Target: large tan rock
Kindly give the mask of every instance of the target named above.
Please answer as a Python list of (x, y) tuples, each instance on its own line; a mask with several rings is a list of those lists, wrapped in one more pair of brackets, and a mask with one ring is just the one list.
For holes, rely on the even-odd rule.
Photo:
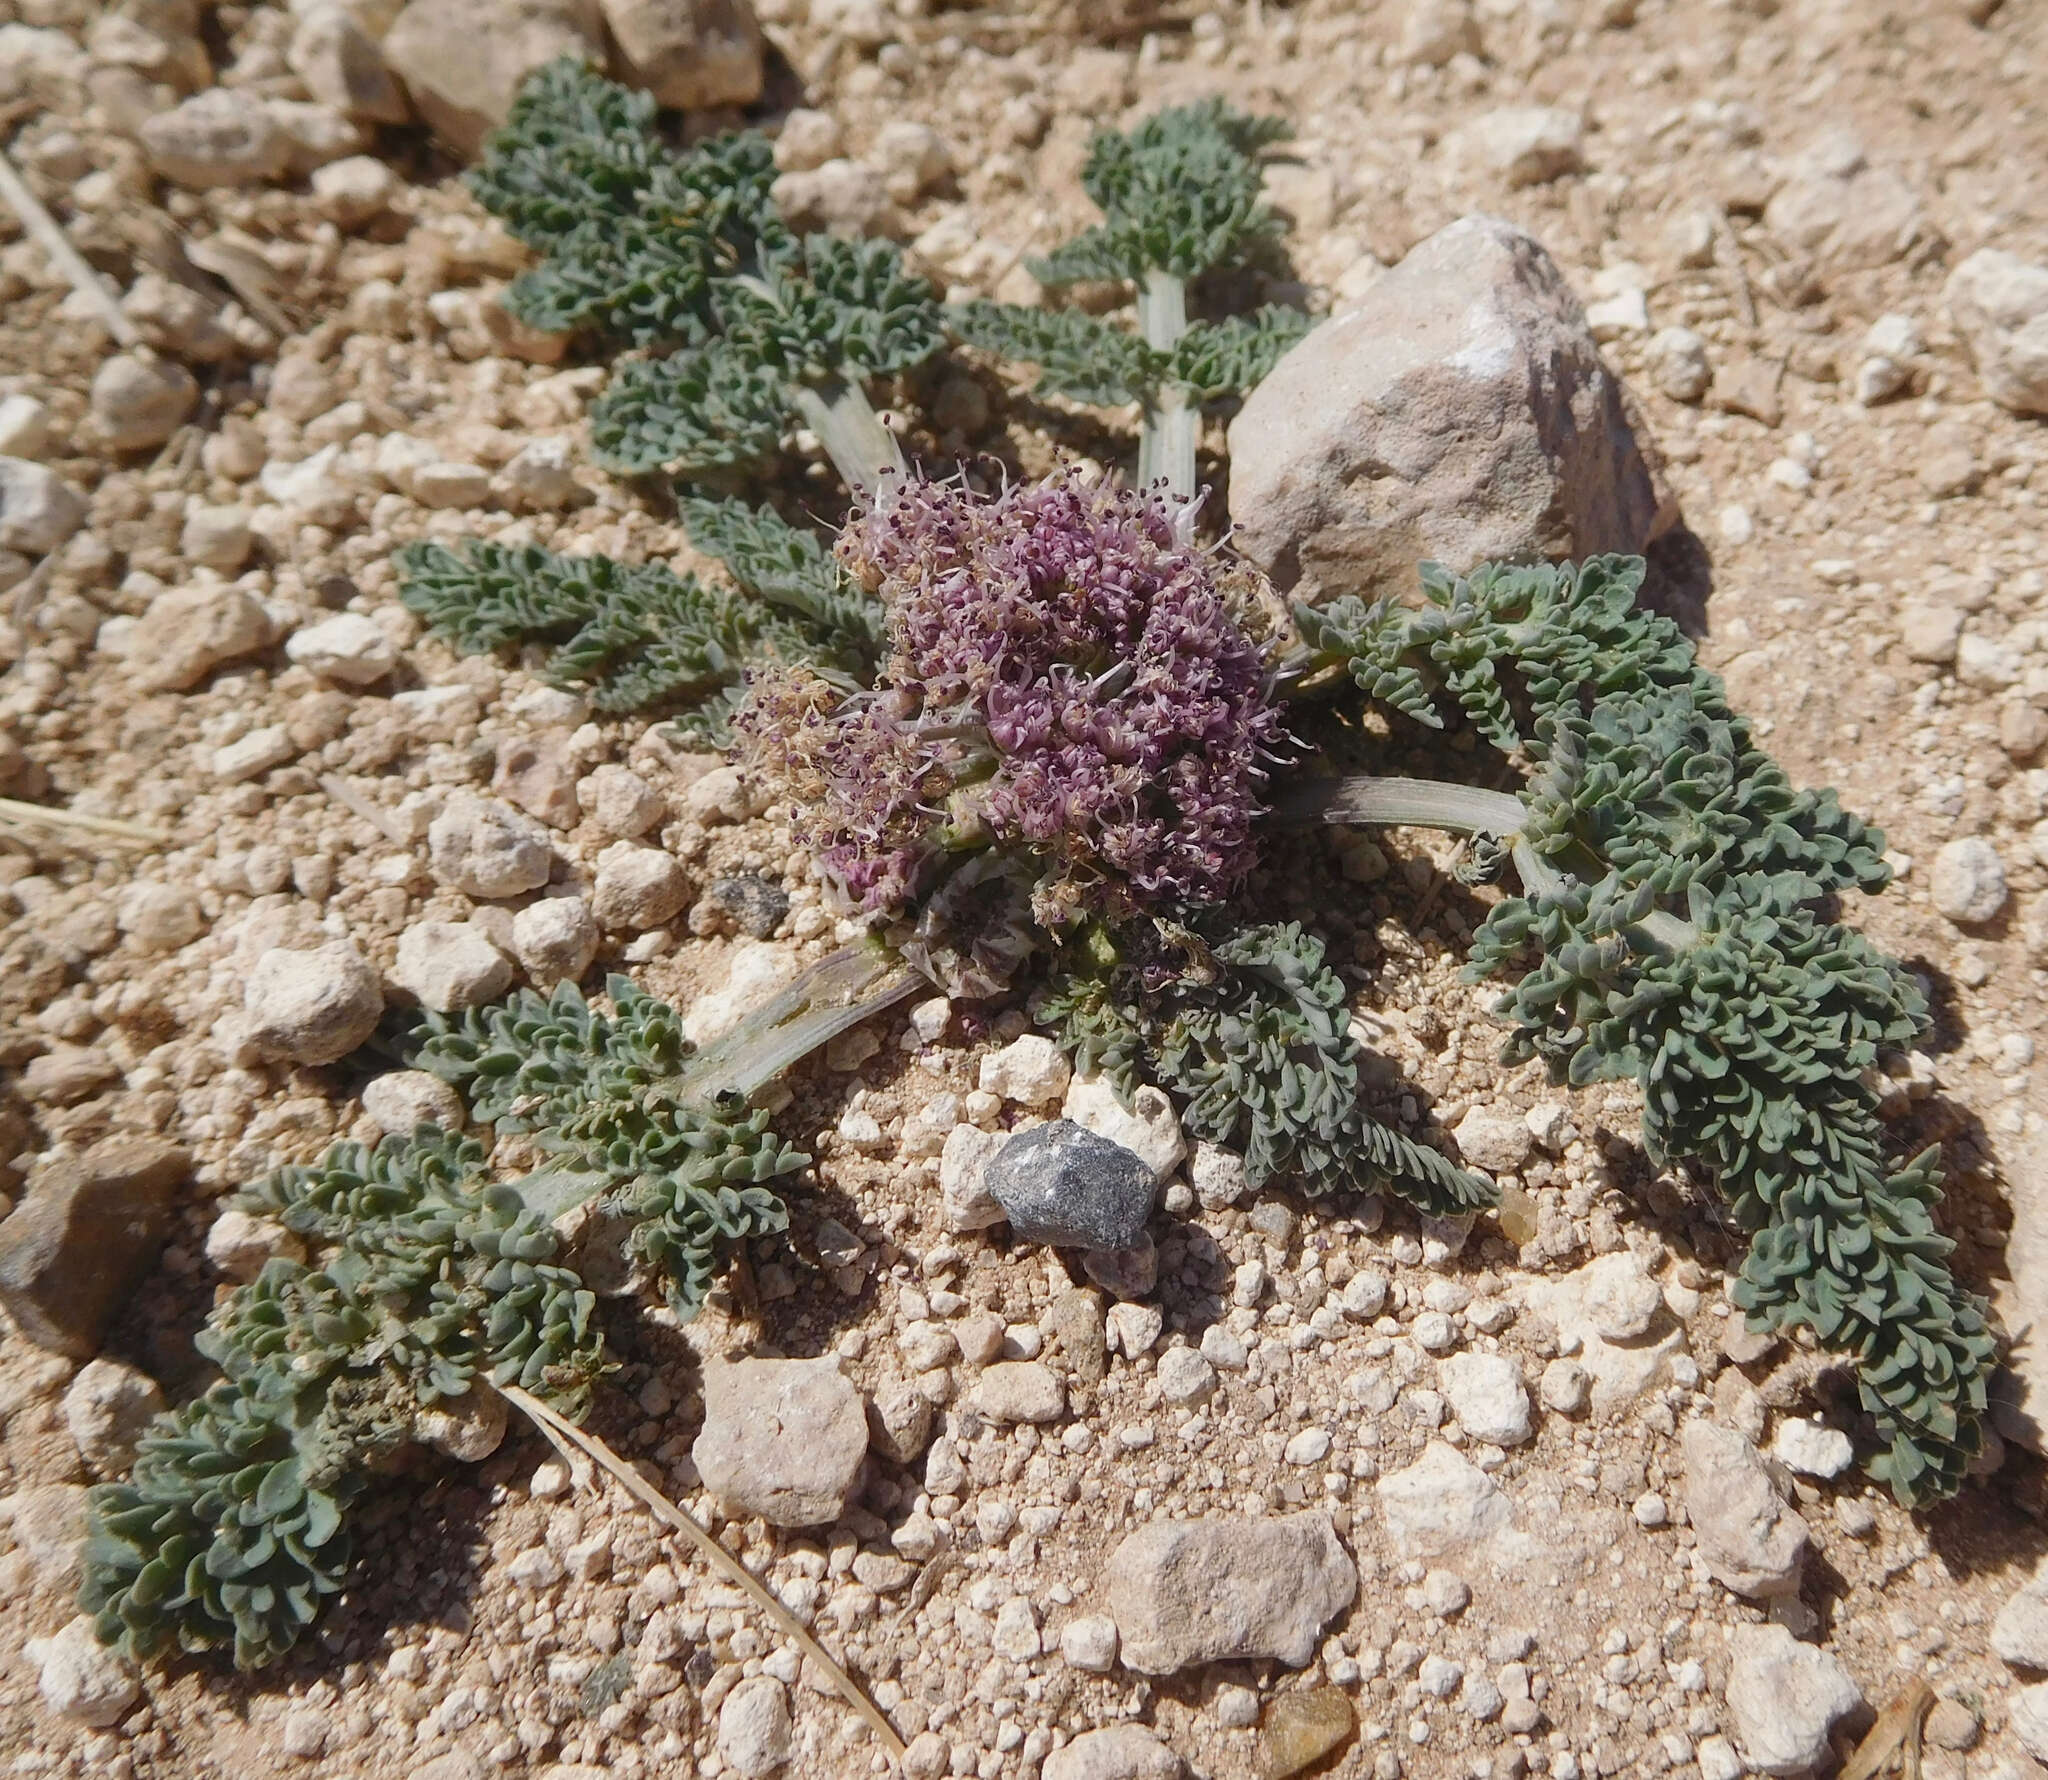
[(811, 1360), (759, 1359), (707, 1364), (704, 1375), (705, 1423), (691, 1453), (705, 1484), (728, 1508), (786, 1527), (827, 1524), (839, 1518), (859, 1476), (870, 1439), (862, 1398), (832, 1357)]
[(1106, 1603), (1120, 1636), (1123, 1664), (1138, 1673), (1157, 1675), (1212, 1661), (1273, 1658), (1299, 1668), (1315, 1655), (1322, 1626), (1351, 1604), (1358, 1590), (1357, 1570), (1325, 1512), (1311, 1511), (1283, 1517), (1156, 1522), (1128, 1535), (1112, 1554), (1105, 1571)]
[(749, 0), (601, 0), (604, 17), (624, 62), (623, 78), (652, 93), (662, 105), (687, 109), (747, 105), (759, 98), (763, 87), (762, 34)]
[(1950, 276), (1944, 296), (1958, 332), (1968, 345), (1987, 394), (2002, 407), (2019, 414), (2048, 414), (2048, 268), (1996, 249), (1983, 249), (1967, 257)]
[(1657, 495), (1617, 380), (1602, 360), (1578, 302), (1540, 242), (1510, 222), (1473, 215), (1440, 230), (1369, 288), (1358, 307), (1315, 328), (1248, 397), (1229, 434), (1235, 543), (1286, 591), (1315, 603), (1346, 593), (1414, 597), (1417, 564), (1434, 559), (1462, 573), (1486, 559), (1533, 555), (1557, 559), (1644, 548), (1657, 519)]
[(490, 131), (504, 123), (525, 77), (560, 55), (581, 55), (601, 64), (605, 58), (603, 20), (596, 0), (411, 0), (382, 41), (383, 62), (404, 82), (421, 117), (451, 148), (473, 157)]

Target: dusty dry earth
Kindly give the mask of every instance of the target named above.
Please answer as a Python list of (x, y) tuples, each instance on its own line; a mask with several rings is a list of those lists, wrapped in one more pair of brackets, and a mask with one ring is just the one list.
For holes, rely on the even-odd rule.
[[(1765, 1446), (1801, 1416), (1856, 1431), (1853, 1389), (1804, 1347), (1744, 1339), (1723, 1290), (1741, 1249), (1704, 1191), (1645, 1162), (1631, 1093), (1567, 1093), (1496, 1062), (1497, 1031), (1457, 971), (1477, 906), (1428, 837), (1397, 832), (1379, 882), (1349, 880), (1334, 845), (1292, 842), (1255, 891), (1275, 911), (1315, 912), (1383, 1038), (1382, 1109), (1418, 1130), (1500, 1110), (1526, 1222), (1445, 1232), (1367, 1200), (1203, 1208), (1183, 1190), (1158, 1217), (1157, 1342), (1104, 1354), (1103, 1299), (1063, 1257), (940, 1219), (938, 1146), (950, 1124), (1011, 1116), (975, 1094), (980, 1055), (1010, 1035), (899, 1014), (798, 1071), (780, 1129), (819, 1159), (792, 1196), (792, 1230), (688, 1328), (626, 1298), (605, 1311), (625, 1366), (596, 1422), (795, 1606), (875, 1693), (923, 1774), (1048, 1775), (1076, 1734), (1132, 1720), (1214, 1780), (1263, 1772), (1261, 1709), (1325, 1684), (1354, 1702), (1359, 1727), (1328, 1768), (1344, 1775), (1735, 1774), (1728, 1633), (1773, 1616), (1840, 1662), (1866, 1702), (1834, 1727), (1838, 1755), (1918, 1679), (1940, 1698), (1919, 1770), (1930, 1780), (2035, 1772), (2013, 1712), (2030, 1679), (1992, 1653), (1990, 1623), (2043, 1553), (2048, 1477), (2035, 1453), (1997, 1441), (1960, 1500), (1910, 1517), (1857, 1473), (1788, 1479), (1813, 1541), (1799, 1595), (1767, 1611), (1707, 1576), (1685, 1521), (1680, 1425), (1716, 1417)], [(2048, 263), (2048, 20), (2031, 1), (1481, 0), (1475, 9), (1368, 4), (871, 6), (763, 0), (770, 78), (748, 117), (771, 130), (797, 105), (830, 112), (856, 160), (903, 118), (936, 130), (945, 161), (896, 178), (891, 224), (943, 288), (1031, 298), (1022, 260), (1090, 219), (1076, 176), (1091, 128), (1211, 92), (1291, 119), (1296, 137), (1271, 176), (1302, 284), (1341, 308), (1417, 241), (1469, 211), (1506, 215), (1538, 234), (1588, 303), (1655, 439), (1681, 520), (1655, 549), (1652, 582), (1799, 781), (1828, 783), (1887, 831), (1901, 881), (1852, 917), (1927, 977), (1939, 1016), (1929, 1056), (1897, 1083), (1898, 1142), (1942, 1141), (1959, 1270), (1985, 1291), (2006, 1277), (2013, 1202), (2041, 1190), (2048, 1115), (2036, 1053), (2048, 1001), (2048, 563), (2040, 534), (2048, 433), (1991, 402), (1942, 302), (1951, 268), (1984, 245)], [(225, 1279), (207, 1252), (220, 1195), (271, 1166), (378, 1129), (359, 1100), (371, 1067), (245, 1064), (233, 1023), (260, 952), (347, 937), (388, 974), (403, 930), (425, 920), (503, 922), (428, 873), (425, 826), (452, 790), (501, 788), (522, 744), (568, 784), (629, 764), (664, 801), (658, 836), (699, 886), (744, 871), (786, 883), (791, 912), (760, 941), (705, 902), (654, 932), (610, 931), (599, 959), (682, 1005), (727, 984), (737, 960), (822, 956), (835, 925), (778, 819), (657, 729), (604, 719), (505, 661), (455, 657), (398, 606), (390, 553), (411, 538), (478, 536), (684, 562), (683, 534), (659, 498), (588, 467), (579, 422), (601, 373), (507, 324), (491, 299), (524, 258), (456, 183), (460, 164), (416, 125), (368, 127), (350, 178), (193, 189), (158, 176), (131, 133), (150, 80), (303, 96), (283, 8), (1, 0), (0, 111), (9, 157), (198, 393), (181, 425), (121, 451), (87, 410), (114, 341), (45, 254), (0, 213), (0, 392), (45, 406), (43, 460), (90, 502), (86, 525), (46, 559), (13, 558), (0, 599), (0, 791), (160, 829), (149, 845), (20, 823), (0, 834), (0, 1217), (39, 1173), (115, 1134), (160, 1136), (190, 1152), (170, 1239), (105, 1346), (179, 1398), (204, 1383), (189, 1340)], [(872, 1734), (723, 1586), (620, 1498), (570, 1489), (545, 1443), (518, 1425), (481, 1465), (422, 1462), (372, 1495), (355, 1585), (288, 1661), (252, 1677), (197, 1659), (148, 1671), (132, 1709), (94, 1730), (50, 1709), (29, 1644), (72, 1618), (75, 1556), (15, 1511), (35, 1491), (91, 1479), (61, 1407), (78, 1360), (0, 1342), (0, 1751), (15, 1776), (670, 1776), (757, 1772), (720, 1734), (721, 1702), (764, 1671), (789, 1684), (795, 1774), (886, 1772)], [(1307, 1668), (1215, 1664), (1156, 1679), (1076, 1662), (1108, 1550), (1148, 1520), (1327, 1507), (1361, 1577)], [(905, 1465), (880, 1454), (841, 1521), (797, 1534), (722, 1516), (692, 1466), (702, 1355), (836, 1353), (865, 1395), (933, 1399), (935, 1441)], [(1656, 1363), (1603, 1411), (1537, 1385), (1575, 1345), (1554, 1293), (1600, 1257), (1657, 1281)], [(1436, 1446), (1462, 1450), (1511, 1503), (1520, 1545), (1423, 1560), (1390, 1539), (1375, 1485)], [(941, 417), (927, 454), (1050, 462), (1050, 415), (985, 364), (927, 373), (906, 409)], [(260, 601), (272, 632), (176, 689), (132, 645), (153, 601), (232, 582)], [(1063, 1377), (1065, 1412), (1041, 1427), (977, 1415), (975, 1368), (940, 1330), (990, 1313)], [(1433, 1386), (1448, 1350), (1510, 1355), (1538, 1398), (1534, 1437), (1505, 1451), (1465, 1432)], [(1578, 110), (1578, 165), (1519, 186), (1459, 149), (1461, 129), (1504, 104)], [(288, 658), (282, 639), (338, 610), (368, 615), (396, 652), (388, 675), (351, 688)], [(2009, 892), (1989, 920), (1959, 925), (1929, 894), (1936, 850), (1971, 835), (1995, 848)], [(1921, 335), (1883, 399), (1859, 400), (1873, 322), (1906, 316)], [(552, 838), (570, 883), (618, 836), (572, 802)], [(426, 442), (402, 474), (285, 473), (327, 446), (371, 469), (392, 434)], [(1199, 1347), (1224, 1361), (1208, 1399), (1168, 1400), (1164, 1356)], [(1650, 345), (1674, 326), (1705, 342), (1705, 388)], [(535, 438), (565, 439), (574, 486), (519, 471)]]

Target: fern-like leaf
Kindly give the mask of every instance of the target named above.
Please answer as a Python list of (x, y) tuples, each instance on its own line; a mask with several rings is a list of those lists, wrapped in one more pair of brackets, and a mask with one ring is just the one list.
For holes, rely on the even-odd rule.
[(1241, 1149), (1252, 1186), (1276, 1179), (1296, 1181), (1310, 1195), (1383, 1184), (1434, 1215), (1456, 1215), (1494, 1202), (1491, 1184), (1369, 1118), (1358, 1101), (1358, 1045), (1351, 1033), (1343, 983), (1325, 964), (1322, 942), (1297, 924), (1249, 926), (1225, 932), (1212, 916), (1191, 927), (1127, 933), (1113, 966), (1083, 965), (1057, 981), (1040, 1012), (1081, 1069), (1101, 1071), (1124, 1096), (1147, 1079), (1176, 1097), (1185, 1129), (1201, 1139)]

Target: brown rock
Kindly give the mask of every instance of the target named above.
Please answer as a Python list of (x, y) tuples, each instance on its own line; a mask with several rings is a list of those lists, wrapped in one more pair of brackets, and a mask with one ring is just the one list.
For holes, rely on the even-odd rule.
[(21, 1206), (0, 1225), (0, 1302), (23, 1335), (41, 1347), (90, 1359), (116, 1309), (154, 1260), (167, 1232), (173, 1191), (190, 1173), (187, 1152), (158, 1138), (116, 1138), (99, 1145), (82, 1157), (55, 1164), (33, 1183)]
[(1260, 1735), (1261, 1772), (1269, 1780), (1287, 1780), (1318, 1762), (1350, 1740), (1357, 1728), (1356, 1713), (1348, 1697), (1336, 1687), (1326, 1686), (1280, 1696), (1266, 1712)]
[(1715, 372), (1710, 395), (1711, 405), (1726, 412), (1744, 415), (1770, 427), (1779, 425), (1783, 412), (1780, 391), (1782, 367), (1765, 359), (1747, 358), (1722, 364)]

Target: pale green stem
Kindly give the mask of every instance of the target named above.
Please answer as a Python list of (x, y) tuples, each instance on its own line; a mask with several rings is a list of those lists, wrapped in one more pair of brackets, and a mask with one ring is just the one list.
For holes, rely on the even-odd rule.
[[(1487, 834), (1510, 843), (1511, 855), (1526, 892), (1531, 897), (1562, 894), (1570, 880), (1519, 836), (1524, 813), (1520, 799), (1511, 794), (1448, 782), (1391, 777), (1356, 777), (1304, 785), (1275, 807), (1274, 817), (1287, 824), (1315, 823), (1426, 827), (1454, 832)], [(1698, 941), (1698, 931), (1689, 922), (1665, 911), (1653, 910), (1629, 926), (1651, 949), (1669, 953), (1686, 949)]]
[(882, 423), (857, 380), (835, 378), (822, 385), (798, 384), (793, 391), (795, 406), (807, 426), (814, 432), (849, 488), (863, 500), (871, 500), (886, 478), (906, 476), (907, 466), (897, 439)]
[(1455, 783), (1394, 777), (1357, 777), (1313, 782), (1300, 787), (1276, 806), (1275, 817), (1287, 823), (1318, 822), (1372, 826), (1419, 826), (1508, 837), (1519, 830), (1525, 814), (1520, 800), (1513, 795)]
[[(1180, 388), (1168, 386), (1144, 405), (1138, 474), (1143, 487), (1163, 480), (1172, 496), (1185, 502), (1196, 493), (1196, 450), (1201, 414)], [(1157, 269), (1150, 271), (1136, 298), (1140, 328), (1147, 345), (1160, 352), (1172, 351), (1187, 330), (1185, 283), (1181, 278)]]
[(773, 1000), (742, 1020), (733, 1030), (707, 1044), (690, 1059), (672, 1090), (683, 1100), (709, 1106), (722, 1094), (748, 1095), (835, 1036), (929, 984), (923, 974), (871, 941), (847, 945), (807, 968)]

